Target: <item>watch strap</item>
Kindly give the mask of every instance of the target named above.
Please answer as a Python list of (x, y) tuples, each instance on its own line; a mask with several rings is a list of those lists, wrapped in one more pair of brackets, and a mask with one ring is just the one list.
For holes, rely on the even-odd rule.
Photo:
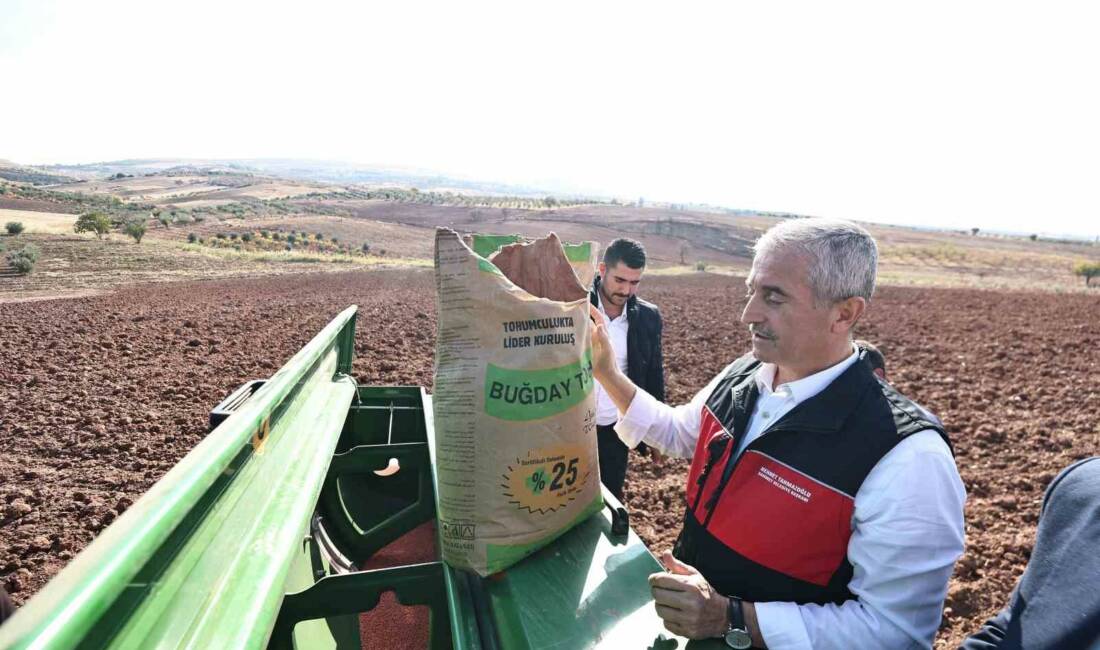
[(747, 630), (742, 605), (742, 599), (735, 596), (728, 596), (728, 616), (730, 629)]

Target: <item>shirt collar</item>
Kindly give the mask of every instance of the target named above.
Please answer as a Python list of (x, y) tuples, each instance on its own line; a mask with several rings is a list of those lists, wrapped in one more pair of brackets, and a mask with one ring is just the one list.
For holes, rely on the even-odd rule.
[(766, 396), (786, 389), (796, 404), (811, 398), (822, 391), (854, 363), (858, 360), (858, 349), (853, 345), (853, 352), (842, 361), (830, 367), (811, 375), (795, 381), (782, 384), (773, 392), (772, 385), (777, 368), (775, 364), (769, 363), (762, 364), (755, 374), (755, 380), (760, 394)]
[[(597, 285), (596, 291), (598, 303), (597, 304), (598, 309), (608, 322), (609, 324), (611, 321), (606, 312), (602, 298), (602, 293)], [(627, 321), (627, 310), (625, 304), (619, 317), (615, 321), (622, 323)]]

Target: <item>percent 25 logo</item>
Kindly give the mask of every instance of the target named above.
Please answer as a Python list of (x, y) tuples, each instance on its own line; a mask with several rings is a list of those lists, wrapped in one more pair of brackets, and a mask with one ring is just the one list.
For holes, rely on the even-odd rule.
[(587, 448), (581, 445), (565, 444), (532, 450), (524, 457), (518, 457), (507, 468), (500, 486), (504, 490), (503, 495), (518, 508), (532, 513), (547, 514), (559, 510), (578, 498), (582, 493), (590, 478), (592, 459)]

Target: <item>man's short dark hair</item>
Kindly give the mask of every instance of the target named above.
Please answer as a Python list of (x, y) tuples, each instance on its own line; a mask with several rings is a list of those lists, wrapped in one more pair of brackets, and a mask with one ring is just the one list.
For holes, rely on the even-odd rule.
[(627, 238), (619, 238), (610, 243), (604, 250), (603, 261), (609, 269), (621, 262), (631, 269), (638, 269), (646, 266), (646, 255), (645, 250), (641, 243)]
[(862, 355), (863, 360), (870, 366), (872, 370), (876, 369), (881, 370), (885, 375), (885, 358), (881, 351), (875, 346), (869, 342), (864, 340), (857, 340), (853, 342), (857, 347), (864, 351)]

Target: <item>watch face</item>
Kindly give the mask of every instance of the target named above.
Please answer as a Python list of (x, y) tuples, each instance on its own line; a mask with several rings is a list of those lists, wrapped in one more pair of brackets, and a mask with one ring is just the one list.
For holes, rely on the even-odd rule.
[(752, 647), (751, 637), (747, 631), (742, 629), (730, 629), (725, 636), (725, 641), (728, 646), (736, 650), (745, 650)]

